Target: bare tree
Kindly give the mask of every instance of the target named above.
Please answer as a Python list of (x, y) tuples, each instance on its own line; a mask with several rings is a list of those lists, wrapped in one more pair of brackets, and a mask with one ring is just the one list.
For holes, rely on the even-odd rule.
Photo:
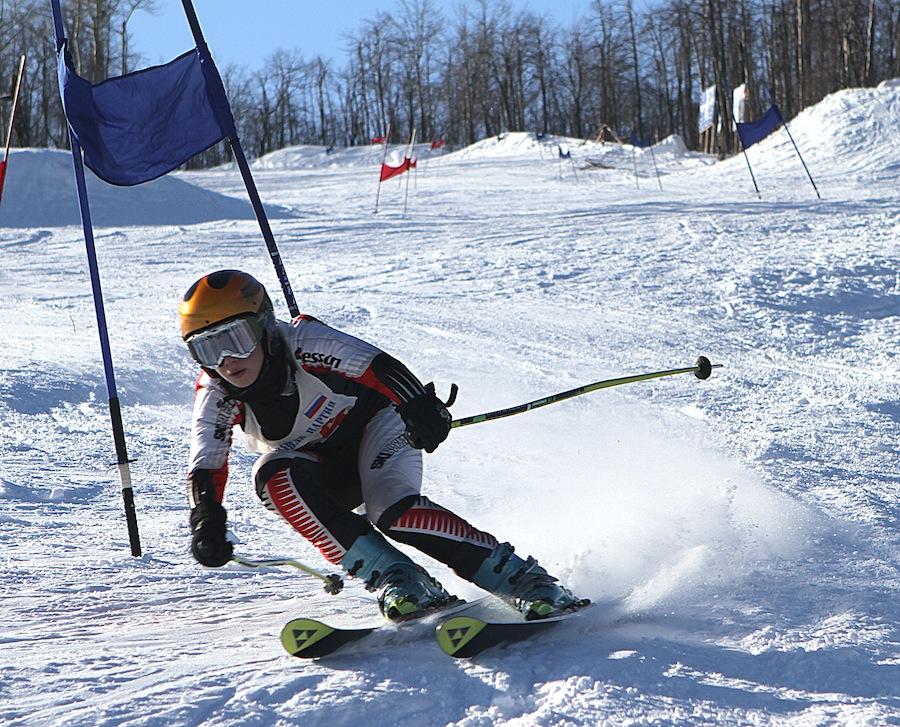
[(409, 129), (419, 129), (422, 138), (430, 138), (435, 132), (433, 110), (435, 105), (434, 92), (438, 82), (435, 60), (439, 47), (443, 42), (444, 18), (430, 0), (400, 0), (400, 15), (391, 22), (397, 57), (397, 73), (401, 87), (401, 92), (406, 110), (406, 124)]
[[(397, 0), (391, 12), (378, 12), (346, 36), (346, 61), (306, 60), (294, 49), (281, 50), (264, 59), (256, 70), (228, 68), (223, 77), (246, 152), (256, 156), (293, 143), (367, 143), (391, 126), (394, 142), (405, 141), (414, 127), (425, 138), (439, 135), (457, 147), (506, 130), (535, 130), (583, 137), (607, 125), (623, 133), (679, 134), (691, 145), (698, 143), (697, 122), (698, 91), (714, 83), (718, 89), (718, 118), (730, 121), (732, 85), (747, 83), (753, 108), (761, 112), (773, 94), (787, 118), (842, 87), (873, 84), (900, 75), (900, 0), (657, 0), (639, 5), (631, 0), (593, 0), (583, 18), (564, 28), (504, 0), (459, 0), (451, 20), (444, 19), (432, 0)], [(59, 101), (51, 15), (46, 0), (0, 0), (0, 93), (9, 85), (20, 55), (27, 54), (26, 78), (12, 141), (19, 145), (63, 147), (69, 140)], [(65, 0), (62, 4), (69, 51), (79, 73), (94, 82), (131, 70), (140, 54), (140, 39), (132, 39), (128, 26), (137, 11), (155, 12), (159, 0)], [(227, 147), (218, 144), (191, 164), (216, 164), (228, 160)], [(719, 141), (723, 151), (734, 150), (734, 141), (725, 136)], [(9, 112), (0, 102), (0, 120)]]
[(134, 14), (137, 10), (142, 10), (150, 14), (155, 14), (158, 9), (157, 0), (128, 0), (123, 3), (119, 9), (120, 63), (121, 61), (120, 72), (121, 75), (128, 73), (131, 59), (129, 57), (129, 46), (130, 36), (128, 30), (128, 25)]

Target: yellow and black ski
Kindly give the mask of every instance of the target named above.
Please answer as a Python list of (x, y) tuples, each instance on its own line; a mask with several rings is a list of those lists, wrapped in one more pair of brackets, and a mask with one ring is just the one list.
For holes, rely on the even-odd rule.
[[(460, 599), (456, 599), (444, 606), (424, 613), (417, 617), (400, 622), (385, 621), (378, 625), (364, 627), (346, 628), (332, 626), (316, 619), (302, 618), (291, 620), (282, 628), (281, 641), (286, 651), (294, 657), (313, 659), (329, 655), (345, 646), (361, 640), (378, 631), (402, 628), (407, 624), (425, 623), (433, 625), (435, 619), (445, 618), (475, 606), (485, 599), (477, 599), (468, 602)], [(422, 631), (423, 636), (432, 632), (429, 628)]]
[(569, 615), (529, 621), (511, 621), (507, 622), (487, 621), (476, 617), (463, 615), (450, 618), (438, 625), (436, 634), (438, 644), (445, 653), (456, 658), (467, 658), (475, 656), (490, 648), (504, 644), (525, 640), (543, 632), (571, 616)]
[(287, 652), (294, 656), (302, 658), (317, 658), (332, 653), (344, 645), (364, 638), (378, 629), (377, 626), (349, 629), (332, 627), (316, 619), (300, 618), (288, 622), (281, 631), (281, 641)]

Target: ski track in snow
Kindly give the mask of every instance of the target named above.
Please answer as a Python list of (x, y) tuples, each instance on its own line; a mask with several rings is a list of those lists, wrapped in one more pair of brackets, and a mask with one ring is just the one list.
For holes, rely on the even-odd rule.
[[(722, 365), (707, 382), (680, 375), (601, 391), (518, 416), (458, 429), (426, 463), (426, 494), (541, 561), (596, 606), (544, 636), (460, 662), (443, 656), (424, 629), (394, 629), (360, 652), (308, 663), (285, 656), (277, 637), (283, 622), (304, 614), (338, 623), (378, 622), (375, 599), (352, 580), (337, 598), (324, 594), (319, 581), (288, 570), (202, 569), (190, 557), (184, 468), (195, 368), (177, 334), (176, 306), (188, 284), (212, 269), (241, 266), (265, 282), (283, 318), (287, 308), (235, 169), (175, 174), (139, 188), (117, 189), (89, 180), (101, 278), (145, 555), (129, 555), (82, 231), (67, 209), (75, 195), (67, 153), (14, 149), (0, 216), (0, 306), (6, 347), (0, 371), (0, 582), (5, 628), (0, 640), (0, 722), (9, 725), (358, 725), (361, 721), (426, 725), (900, 725), (900, 609), (896, 527), (900, 270), (898, 205), (900, 89), (840, 91), (789, 123), (823, 198), (819, 202), (783, 130), (748, 151), (763, 199), (756, 198), (743, 156), (719, 164), (671, 139), (647, 151), (514, 133), (420, 163), (418, 174), (385, 183), (374, 215), (378, 154), (366, 149), (288, 148), (256, 162), (254, 173), (301, 310), (390, 350), (445, 395), (458, 383), (457, 417), (498, 409), (605, 378), (692, 365), (699, 353)], [(237, 444), (225, 503), (239, 552), (249, 557), (292, 556), (329, 573), (333, 568), (257, 502), (248, 476), (253, 457)], [(440, 565), (418, 556), (450, 589), (469, 599), (479, 592)], [(557, 143), (570, 148), (574, 163), (559, 161)]]

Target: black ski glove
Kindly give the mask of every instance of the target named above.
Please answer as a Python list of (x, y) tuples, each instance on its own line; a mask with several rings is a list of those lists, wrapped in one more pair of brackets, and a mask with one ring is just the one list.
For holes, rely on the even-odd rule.
[(204, 499), (191, 510), (190, 519), (192, 534), (192, 543), (191, 550), (194, 557), (199, 563), (205, 566), (214, 568), (222, 566), (229, 562), (233, 554), (233, 545), (226, 538), (226, 510), (222, 505), (214, 500)]
[(431, 453), (446, 439), (450, 431), (452, 418), (445, 404), (436, 396), (433, 383), (428, 383), (425, 393), (418, 395), (396, 408), (406, 426), (406, 439), (412, 447)]

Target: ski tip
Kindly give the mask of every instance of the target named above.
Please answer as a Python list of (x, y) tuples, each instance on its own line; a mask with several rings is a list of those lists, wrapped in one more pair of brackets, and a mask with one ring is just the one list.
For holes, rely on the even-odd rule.
[(281, 634), (281, 641), (286, 651), (294, 656), (310, 657), (318, 650), (314, 648), (316, 643), (320, 642), (334, 632), (332, 628), (321, 622), (310, 619), (296, 619), (287, 623), (283, 628)]
[(487, 626), (487, 622), (474, 617), (464, 616), (457, 616), (449, 619), (441, 623), (437, 629), (437, 640), (440, 647), (445, 653), (453, 657), (462, 658), (471, 655), (468, 647), (481, 631)]
[(441, 649), (447, 654), (455, 658), (467, 658), (475, 656), (488, 649), (501, 645), (528, 639), (559, 623), (566, 617), (562, 616), (526, 621), (516, 621), (502, 622), (486, 621), (470, 616), (458, 616), (441, 623), (437, 630), (437, 641)]
[(305, 618), (291, 620), (283, 628), (281, 634), (281, 642), (287, 652), (293, 656), (300, 658), (317, 658), (332, 653), (345, 644), (359, 639), (371, 633), (375, 628), (351, 629), (337, 629), (317, 620)]

